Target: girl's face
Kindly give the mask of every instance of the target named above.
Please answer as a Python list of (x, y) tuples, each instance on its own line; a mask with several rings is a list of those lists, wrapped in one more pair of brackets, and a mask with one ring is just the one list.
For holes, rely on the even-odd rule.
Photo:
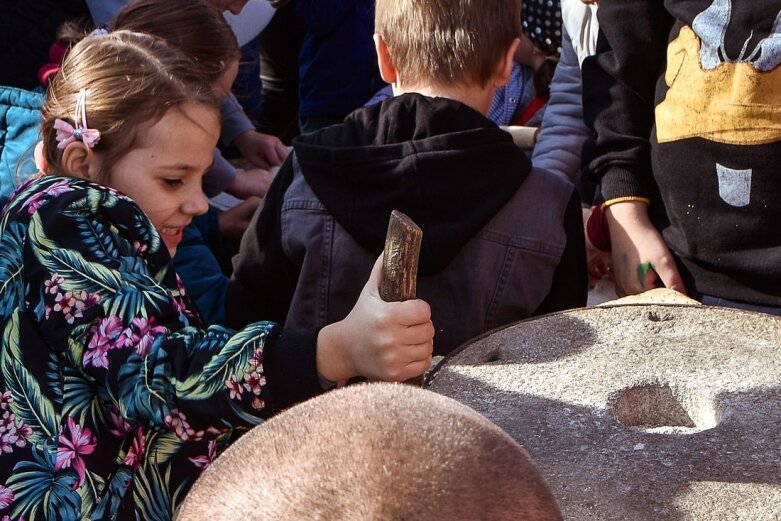
[(530, 67), (536, 71), (544, 60), (544, 53), (536, 47), (532, 40), (529, 37), (522, 33), (520, 37), (520, 43), (514, 57), (515, 61), (523, 65)]
[[(211, 164), (214, 150), (219, 136), (219, 121), (216, 109), (193, 103), (185, 103), (168, 110), (162, 118), (149, 128), (140, 132), (137, 146), (117, 161), (108, 173), (108, 185), (132, 198), (148, 216), (160, 234), (172, 258), (182, 238), (182, 232), (195, 216), (205, 213), (208, 208), (208, 202), (202, 190), (202, 177)], [(97, 153), (96, 160), (101, 161)]]

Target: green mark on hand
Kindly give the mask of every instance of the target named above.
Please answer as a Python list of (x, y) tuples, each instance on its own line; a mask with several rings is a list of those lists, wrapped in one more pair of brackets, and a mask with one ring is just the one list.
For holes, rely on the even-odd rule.
[(653, 264), (649, 262), (645, 262), (639, 264), (637, 268), (637, 275), (638, 281), (642, 288), (645, 289), (645, 281), (646, 277), (650, 271), (654, 270)]

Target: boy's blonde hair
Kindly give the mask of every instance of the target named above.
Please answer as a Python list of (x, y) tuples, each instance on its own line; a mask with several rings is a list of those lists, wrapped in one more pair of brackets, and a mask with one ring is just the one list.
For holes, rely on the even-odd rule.
[(376, 0), (375, 32), (380, 35), (387, 45), (391, 61), (396, 69), (401, 84), (410, 88), (422, 83), (445, 85), (472, 83), (485, 87), (515, 38), (520, 37), (520, 0)]
[(79, 93), (85, 90), (87, 127), (100, 131), (100, 140), (95, 146), (95, 151), (101, 154), (102, 170), (97, 179), (106, 182), (105, 175), (115, 162), (132, 149), (141, 130), (159, 121), (169, 109), (184, 103), (194, 103), (212, 107), (215, 114), (214, 124), (219, 125), (218, 106), (211, 87), (202, 77), (187, 57), (161, 41), (149, 35), (124, 31), (118, 31), (106, 35), (87, 37), (73, 47), (50, 84), (42, 110), (43, 121), (41, 129), (44, 155), (47, 165), (47, 173), (63, 173), (60, 164), (63, 152), (57, 148), (55, 120), (60, 119), (75, 126), (74, 116)]
[(545, 521), (561, 520), (555, 500), (534, 464), (524, 450), (503, 431), (472, 410), (448, 398), (407, 385), (371, 384), (348, 387), (319, 397), (292, 408), (244, 435), (208, 468), (192, 488), (177, 516), (178, 521), (237, 519), (244, 521), (277, 520), (427, 520), (470, 521), (475, 519)]

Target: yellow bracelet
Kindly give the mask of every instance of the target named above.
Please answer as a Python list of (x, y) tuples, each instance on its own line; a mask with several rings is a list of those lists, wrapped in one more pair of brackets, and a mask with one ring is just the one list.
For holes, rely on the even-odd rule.
[(626, 202), (641, 202), (647, 205), (650, 205), (650, 199), (645, 197), (635, 196), (627, 196), (623, 197), (616, 198), (603, 202), (599, 209), (603, 210), (615, 204)]

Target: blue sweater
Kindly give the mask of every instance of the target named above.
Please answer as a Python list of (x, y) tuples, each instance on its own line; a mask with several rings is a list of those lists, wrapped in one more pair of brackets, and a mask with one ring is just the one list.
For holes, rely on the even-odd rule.
[(299, 56), (300, 94), (300, 116), (305, 117), (344, 117), (353, 110), (362, 106), (382, 85), (379, 74), (372, 36), (374, 29), (374, 0), (297, 0), (295, 6), (296, 14), (306, 33)]

